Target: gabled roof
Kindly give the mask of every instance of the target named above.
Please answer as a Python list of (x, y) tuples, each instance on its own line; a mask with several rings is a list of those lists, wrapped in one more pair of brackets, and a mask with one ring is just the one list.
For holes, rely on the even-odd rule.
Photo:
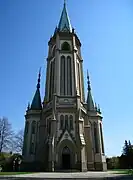
[(71, 32), (72, 32), (72, 28), (71, 25), (67, 11), (66, 7), (66, 3), (64, 1), (64, 5), (63, 9), (59, 23), (58, 28), (59, 31), (64, 32), (68, 32), (66, 31)]
[(59, 138), (58, 143), (65, 139), (64, 137), (67, 136), (70, 141), (75, 142), (74, 138), (73, 137), (73, 136), (68, 129), (64, 129), (61, 134)]

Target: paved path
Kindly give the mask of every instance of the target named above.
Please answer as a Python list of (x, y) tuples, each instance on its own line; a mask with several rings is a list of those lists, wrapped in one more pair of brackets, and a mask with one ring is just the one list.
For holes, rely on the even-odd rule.
[(122, 179), (129, 180), (133, 180), (133, 176), (130, 176), (114, 174), (111, 172), (84, 172), (86, 173), (80, 172), (76, 172), (78, 173), (72, 172), (74, 173), (36, 173), (30, 174), (16, 175), (10, 176), (0, 177), (0, 179), (6, 179), (19, 180), (23, 179), (24, 180), (34, 180), (41, 179), (39, 180), (43, 179), (47, 180), (54, 179), (61, 179), (59, 180), (63, 179), (68, 180), (73, 179), (77, 180), (76, 179), (80, 180), (87, 179), (89, 180), (102, 179), (100, 180), (105, 179), (103, 180), (107, 179), (110, 180), (108, 179), (124, 180)]

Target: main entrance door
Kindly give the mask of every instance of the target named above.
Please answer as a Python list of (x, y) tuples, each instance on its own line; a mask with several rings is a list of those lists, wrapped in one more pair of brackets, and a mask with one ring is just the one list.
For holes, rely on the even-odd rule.
[(62, 168), (65, 169), (70, 169), (71, 167), (71, 162), (70, 151), (68, 147), (67, 146), (63, 148), (62, 155)]

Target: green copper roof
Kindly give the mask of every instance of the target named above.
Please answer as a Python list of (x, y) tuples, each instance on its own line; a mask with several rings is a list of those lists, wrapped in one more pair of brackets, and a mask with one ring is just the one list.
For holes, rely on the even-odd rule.
[(87, 102), (87, 109), (88, 111), (92, 111), (95, 110), (93, 99), (91, 93), (91, 91), (88, 91)]
[(31, 106), (31, 110), (41, 110), (42, 108), (41, 98), (40, 94), (40, 90), (38, 88), (35, 93), (34, 98), (33, 98)]
[(90, 111), (94, 111), (95, 109), (95, 108), (92, 96), (91, 91), (90, 82), (89, 78), (88, 71), (87, 72), (88, 85), (88, 89), (87, 102), (87, 110)]
[(42, 108), (41, 98), (40, 93), (40, 71), (39, 73), (38, 82), (36, 91), (34, 97), (32, 101), (31, 108), (31, 110), (41, 110)]
[(60, 20), (58, 27), (58, 30), (64, 32), (69, 31), (67, 32), (72, 32), (72, 30), (69, 18), (66, 7), (66, 3), (64, 1), (64, 5)]

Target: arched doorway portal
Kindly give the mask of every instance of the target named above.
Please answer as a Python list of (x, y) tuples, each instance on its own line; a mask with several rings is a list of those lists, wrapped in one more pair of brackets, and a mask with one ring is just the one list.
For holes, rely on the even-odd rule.
[(71, 167), (71, 160), (70, 151), (68, 147), (67, 146), (63, 148), (62, 153), (62, 168), (65, 169), (70, 169)]

